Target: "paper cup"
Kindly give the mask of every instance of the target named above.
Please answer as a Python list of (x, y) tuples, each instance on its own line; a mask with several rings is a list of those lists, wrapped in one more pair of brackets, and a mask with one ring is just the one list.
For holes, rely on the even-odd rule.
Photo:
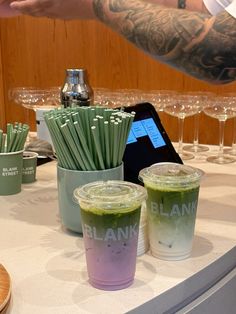
[(38, 154), (34, 152), (26, 151), (24, 151), (23, 154), (23, 159), (22, 178), (22, 183), (31, 183), (36, 181), (36, 177), (37, 161)]
[(23, 151), (16, 151), (18, 152), (0, 153), (0, 195), (12, 195), (21, 192), (22, 173), (23, 157)]

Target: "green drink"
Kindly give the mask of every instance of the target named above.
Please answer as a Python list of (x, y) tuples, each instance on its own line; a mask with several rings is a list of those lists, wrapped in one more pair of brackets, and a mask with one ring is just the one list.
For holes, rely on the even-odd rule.
[(199, 190), (199, 182), (203, 172), (198, 169), (178, 164), (170, 163), (160, 163), (144, 169), (140, 173), (140, 177), (144, 183), (148, 193), (147, 206), (148, 228), (149, 237), (151, 252), (153, 256), (169, 260), (177, 260), (187, 258), (191, 253), (194, 234), (195, 223)]
[(74, 194), (80, 205), (84, 241), (89, 282), (96, 288), (106, 290), (114, 290), (126, 288), (133, 283), (135, 273), (140, 214), (141, 205), (146, 197), (146, 190), (142, 187), (128, 182), (120, 181), (99, 181), (93, 183), (87, 184), (76, 190)]

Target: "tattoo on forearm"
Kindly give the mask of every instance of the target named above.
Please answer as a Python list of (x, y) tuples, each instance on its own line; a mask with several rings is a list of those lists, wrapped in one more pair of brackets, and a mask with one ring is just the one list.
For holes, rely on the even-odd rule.
[(138, 0), (93, 0), (95, 13), (100, 20), (118, 32), (128, 40), (137, 46), (161, 61), (169, 64), (197, 78), (220, 83), (226, 83), (236, 79), (236, 19), (232, 18), (226, 11), (215, 17), (206, 14), (176, 9), (172, 9)]

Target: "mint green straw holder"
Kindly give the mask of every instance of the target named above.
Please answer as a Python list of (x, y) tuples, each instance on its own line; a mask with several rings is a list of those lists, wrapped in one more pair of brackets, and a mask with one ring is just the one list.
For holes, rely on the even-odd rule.
[(24, 151), (23, 154), (23, 159), (22, 178), (22, 183), (24, 184), (31, 183), (36, 181), (37, 160), (38, 154), (34, 152), (28, 151)]
[(12, 195), (21, 192), (22, 171), (23, 159), (23, 150), (20, 151), (4, 153), (0, 153), (0, 194), (1, 196), (6, 195)]
[(92, 171), (85, 171), (71, 170), (67, 169), (57, 166), (57, 177), (58, 195), (59, 209), (62, 223), (65, 227), (65, 228), (75, 232), (82, 233), (82, 228), (80, 214), (80, 209), (79, 204), (74, 202), (73, 196), (74, 190), (79, 187), (85, 184), (96, 181), (119, 180), (124, 180), (123, 167), (123, 163), (119, 166), (114, 168), (102, 170)]

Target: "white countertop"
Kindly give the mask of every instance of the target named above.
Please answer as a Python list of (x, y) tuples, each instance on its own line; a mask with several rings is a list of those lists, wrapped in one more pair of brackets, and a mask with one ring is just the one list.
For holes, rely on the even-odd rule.
[(236, 163), (224, 165), (219, 165), (208, 163), (202, 157), (184, 163), (203, 169), (206, 173), (202, 181), (201, 185), (193, 250), (190, 258), (182, 261), (168, 262), (153, 257), (148, 253), (137, 258), (137, 266), (134, 284), (127, 289), (116, 291), (104, 291), (93, 288), (88, 284), (82, 237), (77, 234), (73, 234), (66, 231), (61, 227), (57, 201), (56, 172), (56, 163), (52, 162), (38, 167), (37, 172), (37, 182), (23, 186), (21, 193), (11, 196), (0, 196), (0, 261), (10, 274), (12, 282), (12, 301), (7, 313), (16, 314), (82, 314), (86, 313), (107, 314), (123, 313), (134, 310), (135, 313), (162, 313), (194, 295), (204, 290), (230, 270), (236, 266)]

